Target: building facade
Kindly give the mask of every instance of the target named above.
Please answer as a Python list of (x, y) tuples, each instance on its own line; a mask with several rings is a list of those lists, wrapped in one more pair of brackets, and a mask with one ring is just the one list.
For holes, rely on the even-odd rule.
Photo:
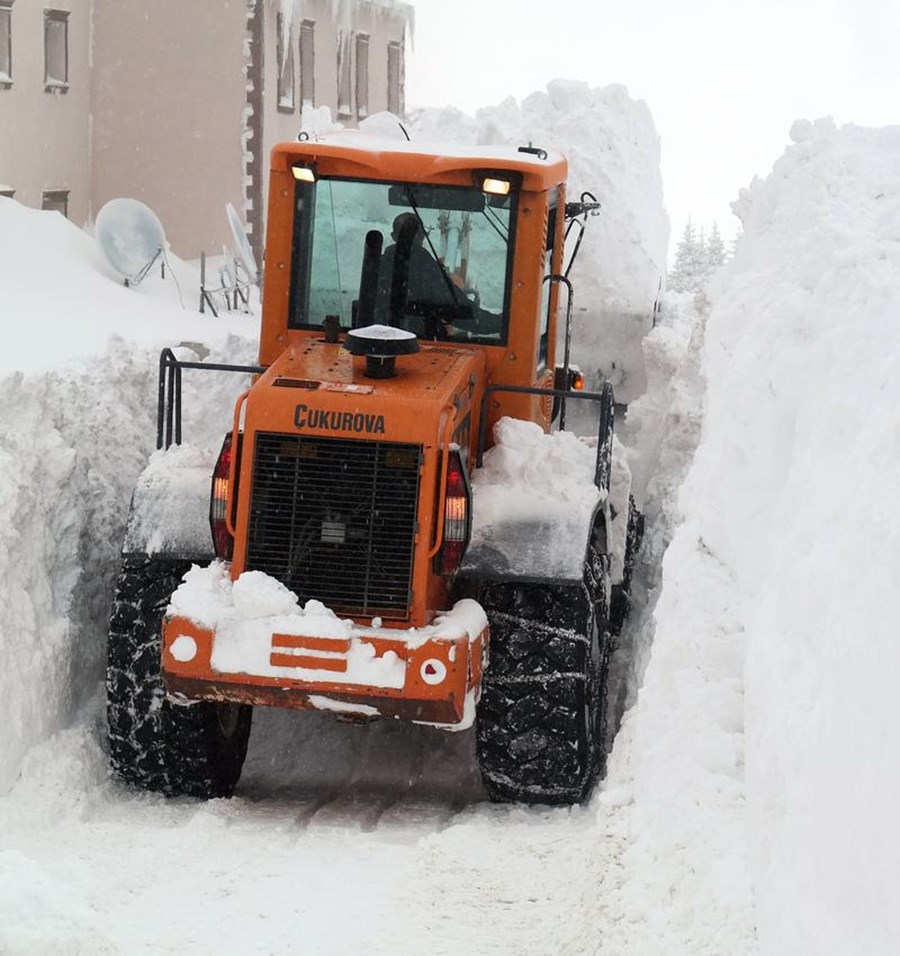
[(0, 193), (13, 196), (28, 206), (59, 209), (79, 224), (90, 217), (90, 42), (91, 0), (70, 0), (50, 10), (34, 0), (0, 0)]
[(174, 251), (187, 259), (232, 244), (223, 206), (229, 202), (244, 211), (254, 252), (261, 254), (269, 153), (274, 143), (298, 137), (304, 108), (329, 106), (336, 120), (352, 127), (368, 115), (385, 110), (403, 115), (405, 45), (412, 22), (412, 7), (392, 0), (107, 0), (0, 0), (0, 191), (36, 208), (59, 209), (79, 225), (90, 220), (108, 199), (127, 195), (147, 203), (160, 217)]

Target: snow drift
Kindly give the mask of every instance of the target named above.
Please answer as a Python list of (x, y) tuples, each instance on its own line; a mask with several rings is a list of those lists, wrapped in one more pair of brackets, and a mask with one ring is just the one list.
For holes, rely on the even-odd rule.
[(641, 835), (632, 849), (669, 876), (672, 912), (688, 905), (721, 914), (721, 952), (754, 919), (743, 905), (747, 870), (754, 889), (760, 949), (769, 954), (895, 953), (900, 933), (899, 831), (893, 798), (900, 780), (900, 707), (896, 687), (900, 650), (895, 634), (900, 605), (897, 588), (900, 356), (900, 128), (869, 130), (823, 122), (795, 124), (792, 144), (768, 177), (745, 190), (734, 207), (745, 227), (736, 254), (714, 287), (702, 365), (708, 384), (702, 441), (680, 499), (684, 519), (665, 558), (654, 645), (640, 698), (618, 743), (610, 785), (631, 781)]
[[(12, 786), (28, 748), (68, 724), (87, 699), (97, 692), (105, 658), (106, 622), (131, 491), (155, 442), (155, 407), (158, 349), (187, 338), (204, 340), (234, 357), (244, 339), (227, 340), (228, 332), (248, 328), (247, 316), (230, 316), (214, 322), (180, 308), (177, 287), (154, 276), (137, 290), (124, 289), (103, 261), (93, 241), (58, 214), (32, 211), (9, 199), (0, 199), (0, 256), (6, 341), (0, 365), (3, 426), (0, 430), (0, 656), (0, 795)], [(186, 293), (192, 271), (173, 259)], [(212, 387), (221, 400), (222, 382)]]
[(900, 464), (900, 127), (870, 130), (824, 121), (794, 124), (792, 145), (765, 181), (754, 183), (734, 206), (745, 227), (736, 257), (718, 289), (708, 332), (707, 371), (710, 383), (704, 445), (684, 500), (695, 521), (704, 512), (698, 529), (710, 551), (734, 575), (746, 651), (746, 762), (751, 847), (761, 943), (768, 953), (889, 953), (900, 939), (900, 831), (894, 797), (900, 784), (900, 705), (895, 682), (900, 669), (898, 565), (900, 528), (896, 501)]

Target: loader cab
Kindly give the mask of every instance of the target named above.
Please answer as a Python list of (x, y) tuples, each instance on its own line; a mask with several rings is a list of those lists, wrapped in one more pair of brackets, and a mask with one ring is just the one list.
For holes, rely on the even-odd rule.
[(343, 330), (379, 323), (411, 331), (424, 340), (504, 346), (508, 341), (510, 292), (518, 194), (510, 178), (492, 180), (488, 187), (434, 185), (315, 176), (309, 166), (293, 166), (303, 177), (296, 180), (291, 255), (291, 283), (287, 325), (290, 330), (321, 330), (326, 316), (335, 316)]
[[(559, 287), (546, 277), (558, 273), (567, 164), (560, 155), (505, 147), (472, 147), (465, 152), (427, 153), (412, 143), (374, 141), (353, 130), (314, 141), (279, 145), (273, 149), (269, 198), (265, 288), (259, 364), (268, 366), (289, 346), (312, 336), (320, 338), (328, 315), (344, 330), (377, 323), (414, 331), (420, 340), (482, 350), (485, 355), (488, 381), (530, 386), (552, 384)], [(544, 417), (532, 399), (509, 396), (504, 413), (539, 421)]]

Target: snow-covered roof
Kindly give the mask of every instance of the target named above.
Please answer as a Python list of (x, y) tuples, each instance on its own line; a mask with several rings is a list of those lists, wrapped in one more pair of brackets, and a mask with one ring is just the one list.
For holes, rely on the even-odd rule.
[(408, 141), (404, 138), (373, 134), (364, 130), (342, 129), (318, 136), (316, 142), (327, 145), (349, 146), (358, 150), (375, 153), (390, 152), (408, 154), (436, 153), (442, 156), (465, 159), (489, 159), (506, 160), (540, 168), (566, 161), (560, 152), (547, 150), (543, 156), (528, 152), (521, 152), (516, 145), (493, 145), (475, 146), (463, 143), (455, 144), (425, 140)]

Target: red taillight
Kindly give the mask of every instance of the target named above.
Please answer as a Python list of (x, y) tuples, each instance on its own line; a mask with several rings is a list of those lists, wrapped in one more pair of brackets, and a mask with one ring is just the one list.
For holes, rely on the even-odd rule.
[(232, 534), (228, 529), (226, 518), (226, 510), (228, 506), (230, 474), (232, 469), (233, 445), (232, 433), (228, 432), (225, 437), (213, 474), (210, 507), (210, 523), (216, 556), (227, 561), (232, 559), (234, 543)]
[(442, 546), (437, 556), (437, 571), (441, 574), (451, 574), (458, 570), (470, 538), (471, 528), (471, 497), (468, 476), (458, 452), (454, 451), (449, 454), (447, 473), (443, 535)]

